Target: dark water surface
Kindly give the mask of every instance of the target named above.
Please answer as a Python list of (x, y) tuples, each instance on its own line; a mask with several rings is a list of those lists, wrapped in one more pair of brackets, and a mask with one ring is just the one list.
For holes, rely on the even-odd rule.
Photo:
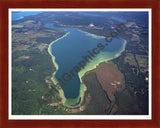
[[(47, 28), (60, 29), (64, 29), (69, 32), (70, 32), (68, 35), (52, 44), (51, 48), (51, 53), (55, 56), (55, 60), (58, 65), (58, 70), (55, 75), (56, 79), (61, 78), (64, 73), (69, 73), (73, 68), (76, 65), (82, 60), (82, 56), (84, 56), (88, 55), (88, 50), (92, 51), (93, 48), (96, 48), (98, 43), (106, 44), (106, 42), (104, 38), (103, 37), (99, 38), (94, 37), (78, 30), (79, 29), (73, 28), (58, 28), (53, 26), (53, 24), (49, 23), (45, 25)], [(101, 53), (100, 53), (88, 63), (86, 64), (91, 65), (90, 63), (100, 63), (96, 61), (102, 61), (107, 59), (112, 58), (123, 49), (123, 46), (124, 40), (116, 38), (115, 38), (110, 44), (103, 49)], [(81, 84), (80, 79), (77, 72), (77, 74), (68, 82), (67, 82), (65, 86), (63, 86), (63, 88), (64, 94), (66, 98), (75, 98), (79, 96), (80, 84)]]
[[(53, 26), (53, 24), (50, 23), (46, 24), (47, 29), (48, 28), (55, 29), (63, 29), (69, 32), (69, 34), (68, 35), (52, 44), (51, 48), (51, 52), (54, 57), (55, 55), (55, 61), (58, 65), (58, 69), (55, 75), (57, 82), (59, 78), (62, 79), (62, 75), (65, 73), (69, 73), (73, 68), (75, 66), (82, 60), (83, 60), (82, 56), (87, 56), (88, 54), (88, 50), (92, 52), (92, 49), (97, 48), (97, 44), (99, 43), (106, 44), (104, 37), (96, 37), (86, 33), (82, 32), (75, 28), (58, 28)], [(124, 40), (118, 38), (114, 38), (111, 43), (107, 46), (98, 54), (88, 63), (86, 65), (83, 70), (83, 73), (80, 74), (82, 74), (87, 71), (94, 67), (101, 62), (112, 58), (116, 55), (123, 50)], [(74, 78), (72, 75), (72, 79), (65, 84), (62, 88), (64, 92), (64, 95), (66, 99), (73, 99), (79, 97), (76, 101), (77, 102), (69, 105), (79, 104), (77, 103), (79, 103), (81, 99), (80, 94), (80, 85), (81, 87), (80, 77), (78, 73), (74, 72)], [(12, 12), (12, 21), (21, 19), (25, 16), (34, 15), (41, 13), (40, 11), (29, 12), (27, 11), (23, 11), (19, 12)], [(83, 15), (97, 16), (97, 14), (94, 15), (88, 14), (83, 13)]]

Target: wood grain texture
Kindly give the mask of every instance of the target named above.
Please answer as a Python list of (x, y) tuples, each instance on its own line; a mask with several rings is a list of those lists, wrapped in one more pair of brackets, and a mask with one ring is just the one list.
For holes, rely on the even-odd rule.
[[(102, 0), (45, 0), (13, 0), (15, 1), (7, 0), (0, 0), (0, 128), (29, 128), (27, 127), (36, 128), (59, 128), (57, 127), (66, 128), (83, 128), (98, 127), (96, 128), (103, 127), (122, 128), (126, 127), (127, 128), (131, 127), (144, 128), (160, 128), (160, 109), (159, 111), (160, 105), (160, 67), (159, 69), (160, 61), (160, 51), (159, 53), (160, 43), (159, 39), (160, 35), (159, 31), (160, 29), (160, 18), (159, 20), (160, 12), (160, 0), (132, 0), (134, 1), (128, 0), (108, 0), (110, 1)], [(8, 8), (152, 8), (152, 120), (8, 120), (8, 83), (9, 85), (8, 78)]]

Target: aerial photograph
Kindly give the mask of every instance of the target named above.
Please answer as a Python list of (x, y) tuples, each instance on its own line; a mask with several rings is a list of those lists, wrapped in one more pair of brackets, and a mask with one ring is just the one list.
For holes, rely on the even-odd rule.
[(119, 11), (82, 10), (71, 9), (67, 10), (39, 10), (41, 11), (27, 9), (23, 11), (15, 10), (11, 11), (10, 19), (11, 43), (10, 41), (11, 67), (10, 66), (11, 74), (11, 105), (11, 115), (149, 115), (149, 93), (150, 89), (149, 52), (149, 11)]

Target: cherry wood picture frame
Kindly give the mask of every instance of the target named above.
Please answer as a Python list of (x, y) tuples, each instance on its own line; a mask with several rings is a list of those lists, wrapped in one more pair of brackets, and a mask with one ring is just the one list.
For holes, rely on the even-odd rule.
[[(104, 128), (108, 127), (117, 128), (131, 127), (148, 128), (146, 127), (153, 128), (159, 128), (160, 126), (160, 81), (160, 59), (159, 55), (160, 55), (159, 49), (160, 47), (160, 43), (159, 39), (160, 35), (159, 31), (160, 29), (160, 18), (159, 20), (160, 12), (160, 0), (135, 0), (133, 1), (127, 0), (72, 0), (16, 0), (10, 1), (12, 0), (0, 0), (0, 128), (29, 128), (27, 127), (36, 128), (54, 128), (52, 127), (59, 128), (57, 127), (64, 128), (83, 128), (98, 127), (96, 128), (104, 127)], [(9, 23), (9, 8), (40, 8), (38, 9), (45, 8), (85, 8), (102, 8), (106, 9), (123, 8), (123, 9), (127, 8), (148, 8), (152, 9), (152, 86), (152, 115), (152, 119), (150, 120), (110, 120), (9, 120), (9, 108), (8, 104), (9, 96), (8, 92), (9, 86), (9, 76), (8, 71), (9, 71), (8, 67), (9, 61), (9, 27), (8, 29)]]

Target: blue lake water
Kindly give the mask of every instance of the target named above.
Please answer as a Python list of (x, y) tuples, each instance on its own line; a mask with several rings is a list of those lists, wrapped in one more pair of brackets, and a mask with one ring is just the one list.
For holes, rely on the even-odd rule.
[[(47, 28), (60, 29), (64, 29), (69, 32), (70, 32), (68, 35), (52, 44), (51, 49), (53, 56), (55, 56), (55, 60), (58, 65), (58, 70), (55, 75), (55, 77), (56, 79), (61, 78), (63, 73), (69, 73), (73, 68), (76, 65), (82, 60), (82, 56), (84, 56), (88, 55), (88, 50), (92, 51), (93, 48), (96, 48), (98, 43), (106, 44), (106, 42), (104, 38), (97, 38), (83, 32), (82, 32), (75, 28), (58, 28), (53, 26), (53, 24), (49, 23), (45, 25)], [(116, 38), (114, 38), (112, 42), (101, 51), (101, 53), (97, 54), (96, 57), (91, 60), (90, 61), (88, 64), (91, 63), (96, 63), (93, 61), (99, 61), (99, 58), (105, 59), (109, 59), (112, 58), (123, 49), (124, 40)], [(63, 88), (64, 94), (66, 98), (75, 98), (79, 96), (80, 86), (81, 82), (77, 72), (73, 78), (68, 82), (66, 84)]]
[[(104, 37), (95, 37), (91, 35), (78, 30), (79, 29), (73, 28), (58, 28), (53, 26), (53, 24), (50, 23), (46, 24), (47, 29), (48, 28), (55, 29), (63, 29), (69, 32), (69, 34), (68, 35), (52, 44), (51, 48), (51, 52), (54, 57), (55, 55), (55, 60), (58, 65), (58, 69), (55, 75), (55, 77), (58, 81), (59, 77), (61, 80), (64, 73), (69, 73), (73, 68), (75, 66), (82, 60), (83, 60), (82, 56), (87, 56), (88, 54), (88, 50), (92, 52), (92, 49), (97, 48), (97, 44), (100, 43), (105, 45), (106, 43)], [(85, 71), (88, 71), (91, 67), (96, 65), (103, 61), (110, 59), (116, 56), (123, 48), (124, 44), (124, 40), (118, 38), (114, 38), (111, 43), (107, 46), (98, 54), (91, 60), (89, 60), (90, 62), (86, 64), (85, 68), (84, 66)], [(69, 105), (74, 105), (79, 103), (82, 98), (83, 97), (79, 97), (80, 96), (81, 82), (78, 73), (74, 72), (74, 78), (72, 75), (72, 79), (70, 81), (66, 82), (65, 86), (62, 87), (64, 94), (65, 98), (68, 99), (74, 99), (78, 97), (78, 100), (75, 101), (77, 102), (72, 102), (70, 103), (74, 103)], [(12, 21), (21, 19), (25, 16), (34, 15), (41, 13), (42, 12), (30, 12), (24, 11), (26, 12), (17, 12), (12, 13)], [(92, 16), (98, 16), (93, 14)]]
[(38, 11), (32, 11), (34, 12), (30, 11), (21, 11), (19, 12), (15, 11), (17, 12), (12, 12), (12, 21), (17, 20), (24, 18), (24, 16), (36, 15), (42, 12)]

